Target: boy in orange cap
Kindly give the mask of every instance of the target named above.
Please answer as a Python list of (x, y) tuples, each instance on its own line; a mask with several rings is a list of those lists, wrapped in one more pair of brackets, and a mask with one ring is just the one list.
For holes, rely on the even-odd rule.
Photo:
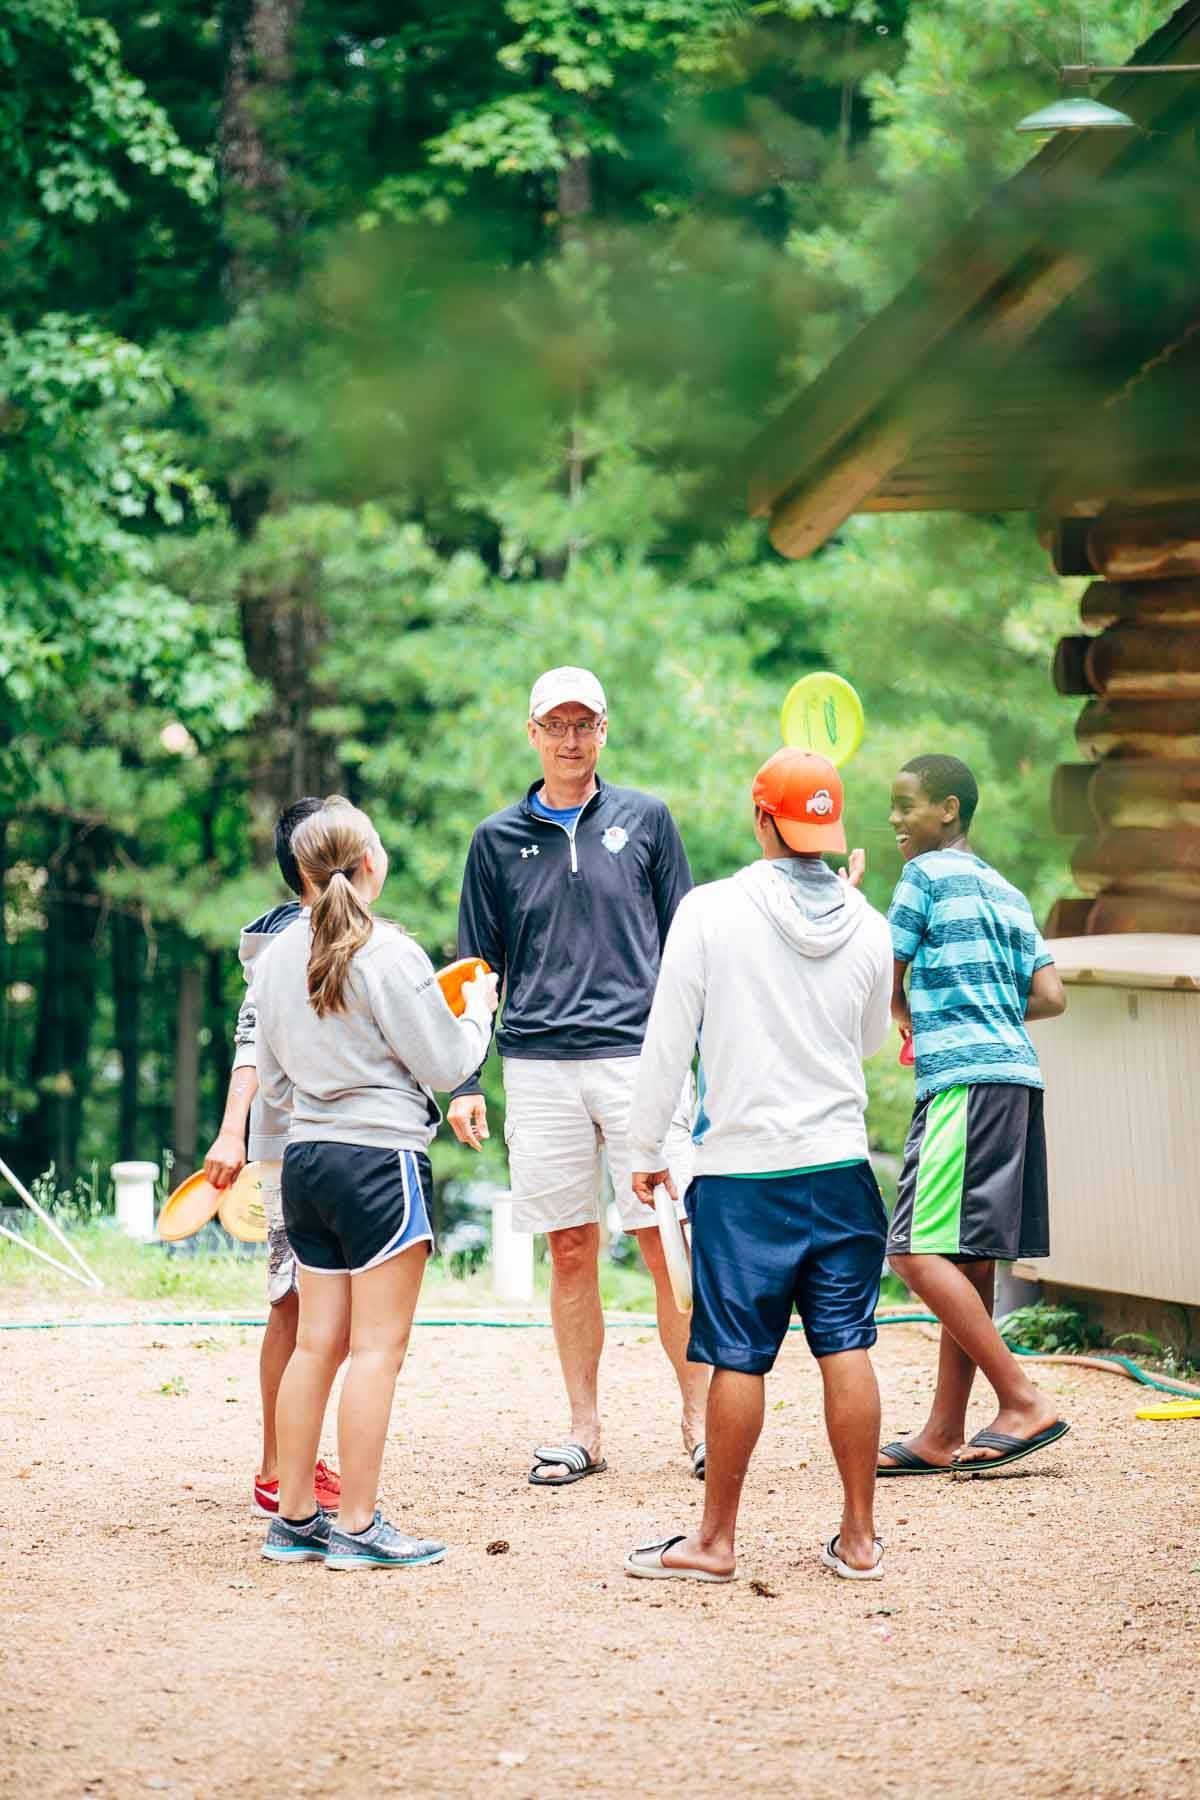
[(885, 1209), (868, 1158), (862, 1061), (882, 1047), (888, 1031), (892, 952), (886, 921), (821, 859), (846, 850), (841, 779), (826, 758), (786, 748), (764, 763), (753, 783), (753, 827), (762, 858), (729, 879), (698, 888), (681, 901), (667, 940), (635, 1090), (630, 1126), (635, 1190), (646, 1204), (661, 1183), (674, 1195), (664, 1151), (674, 1100), (699, 1043), (701, 1104), (694, 1132), (696, 1174), (685, 1199), (692, 1228), (693, 1309), (688, 1359), (713, 1366), (706, 1421), (707, 1471), (704, 1515), (699, 1530), (632, 1551), (624, 1566), (631, 1576), (729, 1582), (735, 1574), (735, 1527), (742, 1486), (764, 1416), (764, 1384), (797, 1306), (823, 1378), (827, 1428), (844, 1486), (841, 1529), (825, 1543), (822, 1560), (838, 1576), (862, 1580), (882, 1574), (882, 1547), (874, 1535), (873, 1508), (879, 1398), (870, 1358), (887, 1226)]

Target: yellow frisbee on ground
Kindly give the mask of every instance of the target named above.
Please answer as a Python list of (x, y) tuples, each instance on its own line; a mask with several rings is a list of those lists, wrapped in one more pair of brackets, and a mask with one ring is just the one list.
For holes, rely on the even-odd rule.
[(693, 1300), (690, 1261), (682, 1227), (676, 1213), (675, 1205), (664, 1185), (658, 1185), (654, 1193), (654, 1208), (673, 1296), (678, 1310), (682, 1313), (691, 1312)]
[(836, 766), (842, 766), (856, 751), (862, 742), (865, 720), (862, 704), (854, 688), (843, 678), (830, 672), (814, 672), (798, 680), (789, 690), (781, 709), (781, 731), (785, 746), (812, 751), (825, 757)]
[(1154, 1404), (1137, 1410), (1136, 1417), (1145, 1420), (1162, 1421), (1189, 1418), (1200, 1419), (1200, 1398), (1178, 1402)]
[(252, 1162), (245, 1165), (235, 1181), (221, 1193), (218, 1211), (220, 1222), (229, 1235), (241, 1241), (254, 1243), (266, 1241), (268, 1233), (262, 1193), (263, 1180), (261, 1162)]
[(216, 1215), (222, 1198), (221, 1191), (214, 1187), (200, 1170), (185, 1179), (170, 1195), (161, 1209), (156, 1222), (156, 1233), (162, 1241), (177, 1242), (195, 1234)]

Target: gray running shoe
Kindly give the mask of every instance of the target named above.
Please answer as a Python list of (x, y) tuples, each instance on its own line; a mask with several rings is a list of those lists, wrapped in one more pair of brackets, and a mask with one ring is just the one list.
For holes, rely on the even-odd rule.
[(329, 1532), (325, 1560), (326, 1567), (332, 1569), (351, 1569), (369, 1567), (412, 1567), (440, 1562), (447, 1555), (447, 1545), (436, 1541), (417, 1539), (404, 1535), (382, 1517), (381, 1511), (376, 1510), (372, 1525), (360, 1534), (352, 1534), (332, 1527)]
[(262, 1549), (262, 1555), (267, 1559), (281, 1561), (324, 1561), (330, 1541), (331, 1518), (329, 1514), (319, 1510), (316, 1518), (305, 1526), (292, 1525), (277, 1515), (272, 1518)]

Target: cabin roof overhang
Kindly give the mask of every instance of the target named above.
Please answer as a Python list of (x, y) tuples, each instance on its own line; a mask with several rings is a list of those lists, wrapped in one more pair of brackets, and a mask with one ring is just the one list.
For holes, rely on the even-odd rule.
[[(1119, 75), (1105, 87), (1100, 98), (1130, 115), (1141, 130), (1053, 138), (849, 343), (819, 378), (763, 431), (747, 457), (750, 510), (769, 519), (772, 541), (785, 556), (803, 557), (822, 545), (853, 512), (951, 509), (986, 514), (1025, 509), (1047, 516), (1097, 513), (1112, 496), (1159, 504), (1200, 496), (1200, 231), (1200, 75)], [(1131, 63), (1200, 63), (1200, 0), (1190, 0), (1141, 49)]]

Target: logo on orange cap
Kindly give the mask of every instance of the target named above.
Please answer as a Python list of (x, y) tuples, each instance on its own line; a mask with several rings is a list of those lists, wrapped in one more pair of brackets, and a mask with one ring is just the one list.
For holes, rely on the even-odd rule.
[(847, 847), (843, 821), (843, 786), (837, 770), (828, 759), (809, 751), (789, 747), (779, 750), (762, 765), (754, 779), (752, 795), (755, 806), (770, 815), (785, 845), (799, 853), (845, 852)]

